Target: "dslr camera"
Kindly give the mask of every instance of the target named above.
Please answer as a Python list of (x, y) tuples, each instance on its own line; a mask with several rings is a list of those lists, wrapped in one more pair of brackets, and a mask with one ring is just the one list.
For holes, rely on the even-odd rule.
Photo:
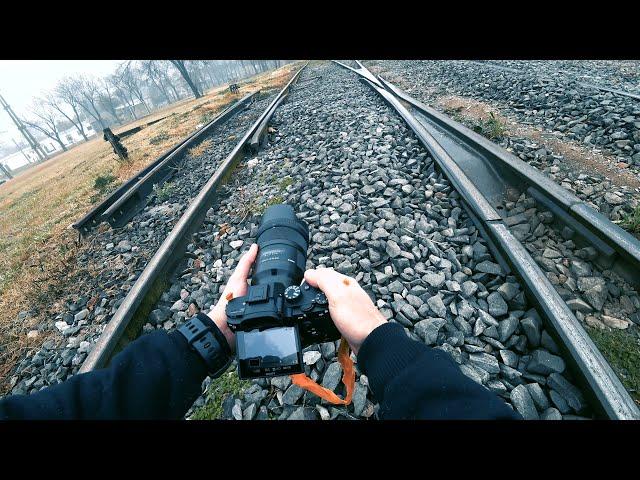
[(235, 333), (239, 377), (245, 379), (303, 373), (302, 348), (315, 343), (338, 340), (341, 336), (330, 317), (327, 299), (323, 292), (301, 281), (304, 275), (309, 239), (308, 225), (296, 217), (293, 206), (278, 203), (265, 211), (257, 233), (259, 252), (254, 267), (250, 285), (245, 296), (234, 298), (228, 302), (226, 309), (228, 326)]

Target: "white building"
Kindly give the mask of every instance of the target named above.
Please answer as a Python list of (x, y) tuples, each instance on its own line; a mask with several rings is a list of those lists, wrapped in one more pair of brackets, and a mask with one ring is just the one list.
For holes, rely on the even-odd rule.
[[(25, 157), (25, 154), (31, 162), (37, 162), (39, 159), (35, 152), (29, 147), (8, 156), (0, 158), (0, 162), (12, 170), (19, 168), (29, 163)], [(76, 128), (73, 127), (64, 131), (60, 132), (60, 138), (63, 143), (68, 148), (85, 140)], [(56, 141), (48, 137), (43, 138), (38, 138), (38, 141), (48, 156), (54, 155), (62, 151), (60, 144)], [(88, 122), (83, 122), (82, 125), (87, 138), (93, 137), (96, 133), (94, 127)], [(33, 128), (30, 132), (34, 133)]]
[[(67, 148), (75, 144), (83, 141), (84, 139), (75, 126), (64, 131), (60, 132), (60, 138), (61, 140)], [(62, 150), (60, 144), (56, 141), (48, 137), (38, 140), (46, 153), (50, 155), (57, 153)], [(86, 136), (90, 138), (96, 134), (96, 132), (91, 123), (84, 121), (82, 126)]]

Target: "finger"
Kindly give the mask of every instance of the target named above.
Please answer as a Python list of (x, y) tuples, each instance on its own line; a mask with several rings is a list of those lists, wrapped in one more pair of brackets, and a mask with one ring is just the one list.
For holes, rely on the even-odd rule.
[(344, 286), (344, 281), (347, 277), (332, 269), (326, 268), (319, 268), (321, 269), (307, 270), (304, 275), (305, 280), (312, 286), (320, 289), (328, 296), (333, 292), (338, 291), (341, 286)]
[(258, 250), (258, 245), (254, 243), (250, 248), (240, 259), (236, 268), (230, 278), (229, 283), (233, 282), (232, 281), (245, 284), (251, 268), (256, 259), (257, 254)]

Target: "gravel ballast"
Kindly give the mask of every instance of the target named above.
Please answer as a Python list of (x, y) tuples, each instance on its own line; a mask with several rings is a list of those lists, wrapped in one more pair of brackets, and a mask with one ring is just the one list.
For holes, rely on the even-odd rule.
[[(388, 319), (402, 324), (409, 336), (450, 353), (466, 375), (489, 388), (528, 417), (558, 418), (562, 414), (552, 398), (547, 379), (552, 372), (573, 386), (574, 382), (558, 355), (548, 349), (555, 346), (536, 311), (530, 307), (516, 278), (505, 274), (487, 249), (486, 244), (460, 204), (459, 196), (435, 169), (432, 159), (399, 117), (353, 75), (329, 64), (305, 71), (301, 79), (322, 75), (291, 95), (273, 116), (270, 142), (265, 149), (239, 166), (188, 249), (190, 258), (156, 306), (144, 330), (171, 329), (201, 309), (207, 311), (217, 300), (240, 255), (255, 239), (261, 213), (268, 204), (288, 202), (309, 225), (312, 238), (307, 267), (328, 266), (356, 278)], [(368, 386), (368, 379), (356, 369), (356, 390), (352, 405), (337, 408), (291, 384), (287, 377), (254, 380), (245, 391), (222, 398), (223, 417), (239, 419), (375, 419), (378, 406)], [(335, 342), (308, 347), (305, 352), (306, 373), (313, 379), (343, 395)], [(590, 415), (582, 396), (571, 396), (572, 407), (559, 391), (554, 395), (565, 415)], [(525, 386), (537, 414), (525, 409), (520, 399), (528, 396), (511, 393), (519, 385)], [(204, 407), (212, 398), (205, 394), (193, 406)], [(530, 372), (527, 366), (533, 358), (538, 373)], [(205, 379), (204, 390), (211, 384)]]

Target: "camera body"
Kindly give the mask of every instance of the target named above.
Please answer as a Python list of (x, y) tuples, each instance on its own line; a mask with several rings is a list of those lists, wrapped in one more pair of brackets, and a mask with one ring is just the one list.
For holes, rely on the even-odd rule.
[(300, 284), (304, 274), (309, 237), (307, 225), (296, 217), (293, 208), (288, 205), (280, 204), (269, 207), (265, 213), (258, 231), (257, 240), (260, 250), (254, 266), (252, 281), (245, 296), (234, 298), (229, 301), (226, 308), (227, 322), (230, 328), (235, 333), (239, 375), (242, 379), (303, 373), (302, 348), (315, 343), (338, 340), (341, 336), (330, 317), (327, 299), (323, 292), (305, 283)]

